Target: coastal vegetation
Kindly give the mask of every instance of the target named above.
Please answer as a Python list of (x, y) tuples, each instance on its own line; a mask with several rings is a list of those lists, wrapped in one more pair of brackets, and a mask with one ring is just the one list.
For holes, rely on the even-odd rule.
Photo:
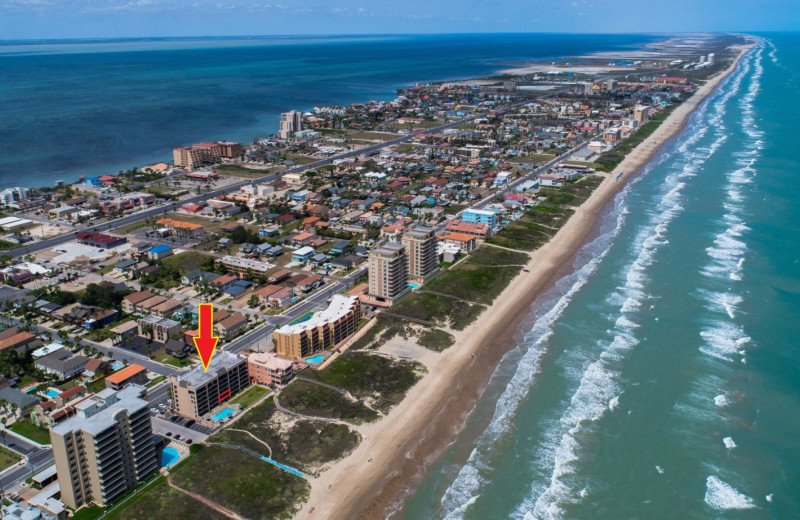
[(221, 520), (228, 517), (210, 508), (193, 498), (177, 490), (170, 488), (164, 479), (159, 479), (158, 484), (132, 498), (121, 508), (113, 512), (105, 518), (123, 520), (156, 520), (168, 517), (173, 520), (193, 520), (198, 517), (210, 520)]
[(346, 455), (356, 447), (359, 441), (358, 435), (345, 425), (316, 420), (298, 419), (277, 416), (279, 412), (272, 397), (253, 408), (231, 425), (210, 438), (209, 442), (237, 445), (262, 455), (269, 456), (275, 460), (310, 473)]
[(341, 393), (323, 386), (302, 381), (296, 381), (283, 390), (279, 396), (281, 405), (287, 409), (303, 415), (341, 420), (356, 424), (360, 424), (364, 422), (370, 422), (378, 418), (378, 413), (367, 407), (363, 403), (350, 399)]
[(406, 393), (420, 378), (425, 368), (420, 363), (393, 359), (363, 352), (354, 352), (348, 351), (341, 355), (334, 363), (322, 370), (309, 374), (309, 377), (345, 390), (357, 398), (365, 401), (373, 408), (385, 413), (402, 400)]
[[(225, 508), (233, 511), (241, 517), (257, 520), (290, 518), (295, 513), (300, 502), (306, 498), (309, 488), (308, 483), (304, 480), (242, 451), (218, 446), (208, 446), (196, 451), (184, 466), (172, 476), (172, 482), (184, 490), (198, 494)], [(161, 518), (173, 516), (169, 509)]]

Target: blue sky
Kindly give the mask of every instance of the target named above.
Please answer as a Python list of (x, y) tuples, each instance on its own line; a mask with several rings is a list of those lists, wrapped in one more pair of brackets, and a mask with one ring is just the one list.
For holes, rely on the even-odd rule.
[(594, 32), (621, 33), (715, 31), (773, 31), (800, 30), (800, 9), (796, 0), (430, 0), (48, 0), (0, 0), (0, 39), (75, 38), (158, 36), (420, 33), (473, 32)]

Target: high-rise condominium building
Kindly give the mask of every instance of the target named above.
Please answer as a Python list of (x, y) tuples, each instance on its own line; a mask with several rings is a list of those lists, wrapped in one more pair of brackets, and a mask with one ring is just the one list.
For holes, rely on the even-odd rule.
[(92, 502), (103, 507), (145, 479), (159, 469), (147, 401), (142, 398), (146, 392), (142, 386), (131, 384), (118, 391), (107, 389), (76, 405), (78, 414), (50, 429), (50, 435), (60, 488), (61, 500), (70, 507), (79, 508)]
[(298, 111), (292, 110), (292, 111), (281, 114), (281, 117), (278, 135), (280, 139), (289, 139), (297, 132), (302, 131), (302, 114)]
[(409, 279), (418, 283), (422, 283), (426, 280), (438, 270), (438, 260), (436, 252), (436, 245), (437, 241), (434, 228), (421, 226), (417, 226), (404, 232), (401, 241), (406, 250)]
[(250, 386), (251, 381), (248, 376), (247, 359), (227, 351), (217, 352), (211, 361), (206, 372), (199, 366), (184, 374), (170, 376), (170, 381), (174, 403), (174, 412), (184, 417), (196, 420), (201, 419), (219, 405)]
[(391, 242), (387, 242), (374, 248), (370, 253), (368, 265), (369, 277), (369, 295), (378, 302), (389, 305), (409, 291), (408, 282), (408, 259), (404, 245)]

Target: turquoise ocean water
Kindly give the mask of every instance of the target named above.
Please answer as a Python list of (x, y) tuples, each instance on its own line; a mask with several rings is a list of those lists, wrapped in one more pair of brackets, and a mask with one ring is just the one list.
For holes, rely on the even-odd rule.
[(800, 319), (800, 242), (797, 222), (800, 218), (795, 106), (800, 92), (800, 35), (785, 34), (766, 37), (691, 118), (689, 124), (614, 201), (598, 226), (596, 238), (582, 249), (575, 261), (575, 270), (535, 304), (514, 348), (497, 370), (462, 433), (421, 485), (391, 517), (413, 519), (800, 519)]
[(453, 35), (329, 37), (277, 37), (36, 42), (0, 42), (0, 136), (5, 152), (0, 155), (0, 187), (52, 185), (55, 180), (76, 181), (79, 175), (98, 175), (171, 158), (171, 148), (209, 139), (241, 140), (246, 143), (276, 132), (280, 113), (292, 109), (311, 110), (314, 106), (394, 99), (396, 89), (426, 81), (472, 78), (494, 73), (509, 61), (539, 59), (548, 60), (600, 51), (634, 49), (662, 37), (646, 35), (467, 34)]

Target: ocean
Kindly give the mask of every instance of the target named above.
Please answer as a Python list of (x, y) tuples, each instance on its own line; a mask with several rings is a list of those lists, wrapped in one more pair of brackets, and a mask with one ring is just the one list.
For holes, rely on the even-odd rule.
[(474, 78), (492, 74), (509, 62), (528, 60), (553, 60), (600, 51), (635, 49), (663, 37), (646, 35), (582, 35), (476, 34), (466, 35), (164, 39), (43, 42), (0, 42), (0, 136), (5, 152), (0, 155), (0, 189), (17, 185), (31, 186), (52, 185), (57, 179), (72, 183), (79, 177), (109, 173), (158, 161), (171, 161), (171, 148), (209, 139), (239, 140), (246, 143), (276, 132), (280, 113), (293, 109), (308, 111), (314, 106), (394, 99), (396, 89), (427, 81)]
[(800, 93), (800, 34), (775, 34), (766, 36), (691, 117), (684, 131), (664, 148), (643, 171), (618, 194), (601, 219), (593, 239), (576, 256), (574, 270), (534, 303), (529, 318), (518, 333), (518, 345), (505, 356), (460, 435), (404, 504), (398, 504), (392, 519), (767, 519), (800, 519), (800, 349), (796, 338), (800, 337), (800, 262), (798, 162), (794, 143), (795, 105)]

